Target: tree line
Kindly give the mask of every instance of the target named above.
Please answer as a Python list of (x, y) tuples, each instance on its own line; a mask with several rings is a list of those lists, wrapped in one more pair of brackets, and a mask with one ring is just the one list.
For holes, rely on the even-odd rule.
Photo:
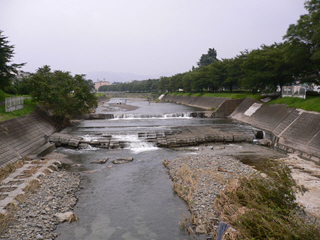
[(262, 92), (273, 92), (279, 87), (292, 84), (298, 82), (312, 84), (320, 84), (320, 0), (311, 0), (305, 2), (305, 7), (308, 12), (307, 14), (301, 15), (297, 23), (289, 26), (286, 33), (283, 38), (283, 42), (270, 45), (262, 45), (257, 49), (243, 51), (233, 58), (225, 59), (218, 59), (216, 49), (210, 48), (207, 54), (202, 54), (197, 67), (193, 67), (190, 71), (176, 74), (170, 77), (161, 77), (158, 79), (150, 79), (100, 87), (99, 91), (118, 91), (141, 92), (175, 92), (182, 88), (184, 92), (201, 92), (205, 91), (214, 92), (223, 90), (231, 92), (236, 89), (253, 91), (253, 93)]

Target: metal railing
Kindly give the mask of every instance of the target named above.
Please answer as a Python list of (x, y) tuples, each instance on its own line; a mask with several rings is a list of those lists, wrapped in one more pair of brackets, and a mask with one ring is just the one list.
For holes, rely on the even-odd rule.
[(23, 109), (24, 107), (24, 97), (10, 97), (5, 99), (5, 106), (6, 112), (11, 112), (17, 110)]
[(301, 86), (299, 85), (297, 86), (283, 86), (282, 91), (282, 97), (297, 97), (305, 99), (306, 97), (306, 90), (307, 90), (305, 86)]

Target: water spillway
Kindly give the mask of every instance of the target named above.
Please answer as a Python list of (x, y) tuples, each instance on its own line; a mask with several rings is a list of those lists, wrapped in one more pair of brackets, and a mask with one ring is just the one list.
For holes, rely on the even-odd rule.
[(192, 118), (191, 113), (186, 112), (184, 113), (159, 113), (147, 114), (149, 113), (141, 114), (137, 114), (139, 113), (133, 114), (116, 114), (114, 115), (114, 119), (158, 119), (177, 118)]

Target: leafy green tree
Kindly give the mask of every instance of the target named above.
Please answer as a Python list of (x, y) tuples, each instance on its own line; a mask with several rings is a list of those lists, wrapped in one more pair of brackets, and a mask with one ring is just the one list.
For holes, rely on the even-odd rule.
[(292, 66), (290, 62), (286, 61), (284, 54), (285, 44), (274, 44), (270, 46), (262, 45), (260, 49), (256, 49), (248, 53), (245, 60), (241, 66), (245, 76), (242, 80), (243, 85), (246, 89), (250, 89), (254, 93), (258, 92), (275, 91), (279, 85), (281, 87), (284, 85), (293, 83), (295, 79), (293, 77), (292, 70)]
[(241, 69), (241, 65), (242, 65), (246, 57), (243, 55), (242, 55), (237, 56), (237, 57), (229, 59), (223, 59), (223, 63), (225, 64), (227, 74), (226, 78), (223, 83), (223, 86), (229, 90), (231, 93), (235, 87), (238, 87), (241, 81), (244, 77), (244, 75)]
[(208, 53), (206, 54), (202, 54), (200, 59), (198, 63), (197, 64), (200, 68), (204, 66), (207, 66), (214, 62), (219, 61), (217, 58), (217, 53), (215, 49), (213, 48), (209, 48)]
[(193, 80), (193, 72), (191, 71), (184, 73), (182, 79), (182, 85), (184, 92), (192, 92), (193, 88), (192, 86)]
[(210, 70), (210, 87), (213, 92), (217, 91), (218, 89), (222, 87), (225, 82), (227, 78), (227, 66), (226, 61), (222, 60), (224, 61), (218, 61), (208, 66)]
[(170, 78), (168, 77), (163, 77), (165, 76), (161, 77), (160, 76), (159, 88), (161, 92), (164, 92), (168, 90), (169, 88), (169, 82)]
[(69, 122), (74, 116), (88, 113), (93, 108), (97, 107), (97, 98), (91, 91), (90, 82), (84, 78), (84, 75), (78, 75), (72, 76), (69, 72), (57, 71), (52, 72), (48, 65), (38, 69), (37, 72), (29, 77), (27, 82), (29, 93), (33, 98), (33, 100), (44, 106), (52, 115), (54, 121), (57, 125), (57, 127), (63, 127), (71, 123)]
[(290, 25), (284, 38), (289, 44), (286, 47), (286, 55), (287, 59), (294, 63), (295, 68), (293, 69), (295, 76), (301, 78), (303, 81), (308, 82), (320, 83), (320, 0), (311, 0), (305, 2), (305, 7), (308, 11), (308, 13), (300, 16), (300, 18), (296, 24), (292, 24)]
[(15, 76), (14, 73), (17, 73), (17, 69), (25, 65), (25, 63), (19, 64), (10, 64), (11, 59), (13, 58), (14, 52), (14, 47), (13, 45), (9, 45), (9, 40), (8, 42), (7, 37), (3, 36), (3, 31), (0, 30), (0, 88), (4, 89), (5, 91), (5, 87), (9, 87), (12, 83), (11, 82), (14, 76)]

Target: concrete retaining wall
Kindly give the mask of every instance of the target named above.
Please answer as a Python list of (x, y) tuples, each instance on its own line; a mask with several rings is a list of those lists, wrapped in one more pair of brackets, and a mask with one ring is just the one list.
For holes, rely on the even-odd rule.
[[(178, 103), (195, 107), (206, 109), (206, 110), (217, 109), (221, 106), (226, 102), (229, 101), (234, 101), (233, 103), (237, 103), (236, 102), (230, 98), (201, 97), (188, 96), (176, 95), (167, 95), (162, 98), (162, 100), (170, 102)], [(226, 109), (228, 105), (226, 105), (225, 104), (225, 109), (226, 113), (231, 111)], [(231, 112), (235, 109), (233, 108)], [(229, 105), (231, 107), (232, 104)]]
[(10, 163), (14, 163), (21, 158), (31, 153), (35, 150), (43, 145), (48, 141), (48, 137), (54, 132), (54, 127), (43, 117), (36, 113), (29, 114), (29, 115), (6, 121), (0, 122), (0, 166), (2, 167)]
[(263, 130), (265, 130), (268, 136), (273, 142), (275, 147), (288, 152), (297, 152), (301, 155), (314, 161), (320, 163), (320, 113), (314, 112), (310, 112), (299, 109), (287, 108), (286, 105), (266, 105), (251, 99), (247, 97), (239, 106), (230, 116), (230, 117), (257, 127)]

